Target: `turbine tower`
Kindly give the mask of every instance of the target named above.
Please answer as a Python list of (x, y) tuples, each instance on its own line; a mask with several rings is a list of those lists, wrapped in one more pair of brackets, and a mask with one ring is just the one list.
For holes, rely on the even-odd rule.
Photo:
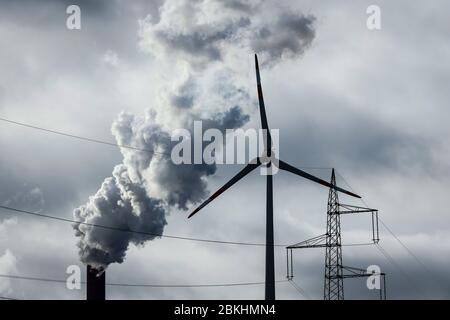
[[(255, 53), (255, 60), (257, 87), (261, 124), (264, 135), (264, 149), (263, 156), (257, 158), (251, 161), (237, 174), (217, 191), (213, 194), (199, 206), (189, 215), (189, 219), (195, 214), (237, 182), (255, 169), (261, 166), (266, 166), (269, 172), (272, 165), (276, 165), (279, 169), (287, 171), (317, 183), (354, 197), (361, 198), (360, 196), (339, 187), (299, 169), (294, 167), (283, 161), (278, 159), (272, 159), (272, 142), (266, 114), (260, 75), (257, 55)], [(266, 176), (266, 248), (265, 289), (265, 300), (275, 300), (275, 272), (274, 249), (273, 211), (273, 178), (270, 172)]]

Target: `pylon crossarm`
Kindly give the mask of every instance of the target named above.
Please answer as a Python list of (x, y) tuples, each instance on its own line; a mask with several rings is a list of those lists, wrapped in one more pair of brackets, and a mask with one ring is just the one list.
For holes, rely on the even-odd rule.
[(372, 217), (372, 233), (373, 235), (372, 240), (375, 244), (379, 242), (379, 237), (378, 216), (378, 209), (364, 207), (338, 203), (338, 211), (339, 215), (346, 214), (371, 213)]
[(366, 273), (364, 274), (344, 274), (343, 273), (342, 278), (346, 279), (347, 278), (358, 278), (367, 277), (371, 276), (376, 275), (384, 276), (386, 274), (382, 273)]
[(323, 234), (303, 241), (293, 245), (287, 247), (287, 249), (292, 249), (307, 248), (311, 248), (326, 247), (326, 239), (327, 235)]
[[(339, 204), (339, 213), (342, 214), (364, 213), (371, 213), (378, 212), (378, 209), (369, 208), (357, 206), (350, 205), (344, 204)], [(340, 209), (343, 208), (344, 210)]]
[(346, 271), (350, 273), (344, 273), (340, 276), (344, 279), (351, 278), (361, 278), (374, 276), (378, 276), (382, 277), (382, 287), (381, 285), (379, 289), (380, 295), (380, 300), (386, 300), (386, 273), (382, 272), (376, 273), (367, 272), (367, 270), (355, 267), (341, 266), (343, 271)]
[(349, 272), (350, 273), (344, 274), (341, 276), (344, 278), (349, 278), (364, 277), (368, 277), (374, 275), (379, 275), (383, 276), (386, 274), (384, 273), (371, 273), (364, 269), (354, 267), (342, 266), (342, 269)]

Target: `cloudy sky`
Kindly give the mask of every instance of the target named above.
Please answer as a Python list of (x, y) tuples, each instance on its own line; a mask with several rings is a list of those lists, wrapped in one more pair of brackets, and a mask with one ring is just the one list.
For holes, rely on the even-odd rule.
[[(139, 1), (16, 1), (0, 0), (0, 118), (90, 138), (164, 152), (171, 149), (169, 136), (177, 127), (191, 129), (193, 120), (202, 120), (206, 128), (259, 128), (254, 71), (253, 53), (258, 53), (262, 61), (262, 79), (270, 127), (280, 129), (280, 154), (284, 160), (328, 180), (333, 166), (338, 171), (338, 184), (359, 192), (368, 206), (380, 209), (380, 218), (411, 252), (407, 251), (384, 227), (380, 225), (381, 246), (343, 247), (343, 264), (358, 267), (378, 265), (387, 273), (388, 299), (450, 299), (450, 277), (447, 271), (450, 252), (450, 222), (447, 202), (450, 173), (450, 145), (443, 138), (449, 135), (450, 93), (446, 85), (450, 79), (450, 23), (447, 18), (450, 5), (442, 0), (429, 4), (404, 1), (305, 1), (177, 0)], [(208, 206), (192, 220), (186, 220), (189, 211), (242, 167), (238, 165), (175, 166), (154, 154), (78, 140), (0, 121), (0, 205), (61, 217), (183, 237), (262, 243), (265, 238), (265, 182), (256, 171)], [(107, 283), (182, 284), (257, 282), (264, 281), (264, 248), (206, 243), (133, 235), (78, 226), (76, 231), (69, 223), (28, 216), (0, 209), (0, 274), (66, 279), (66, 267), (87, 262), (107, 266)], [(327, 189), (281, 172), (274, 179), (275, 243), (289, 245), (325, 232)], [(263, 299), (263, 285), (244, 287), (210, 288), (107, 288), (108, 299)], [(64, 284), (0, 278), (0, 296), (28, 299), (85, 299), (84, 290), (67, 290)], [(295, 280), (311, 298), (322, 298), (324, 253), (323, 249), (294, 252)], [(343, 244), (368, 243), (372, 236), (369, 216), (342, 217)], [(377, 293), (366, 288), (364, 278), (345, 281), (346, 298), (377, 299)], [(81, 10), (81, 30), (68, 30), (66, 8), (77, 3)], [(374, 4), (381, 8), (381, 30), (368, 30), (366, 7)], [(287, 282), (277, 284), (278, 299), (305, 299)], [(276, 248), (276, 279), (283, 280), (286, 275), (284, 247)], [(341, 195), (342, 202), (358, 205), (366, 204)]]

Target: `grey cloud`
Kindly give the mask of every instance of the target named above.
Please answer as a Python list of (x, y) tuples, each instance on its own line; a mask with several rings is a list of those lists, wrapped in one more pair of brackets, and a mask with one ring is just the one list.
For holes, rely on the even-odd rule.
[[(418, 171), (436, 177), (450, 174), (450, 169), (447, 165), (436, 160), (433, 155), (440, 148), (435, 142), (425, 137), (415, 135), (389, 125), (376, 118), (371, 117), (362, 112), (358, 112), (346, 107), (341, 106), (335, 101), (330, 101), (329, 106), (334, 105), (332, 118), (326, 117), (321, 113), (325, 110), (315, 109), (317, 115), (312, 115), (305, 109), (304, 116), (296, 118), (296, 126), (286, 130), (280, 129), (280, 152), (290, 159), (296, 159), (297, 163), (307, 166), (336, 167), (362, 172), (366, 172), (368, 167), (374, 170), (405, 172)], [(283, 148), (284, 145), (296, 145), (296, 150)], [(296, 156), (297, 150), (302, 150), (300, 157)], [(312, 96), (310, 101), (322, 99)]]
[[(46, 204), (44, 192), (38, 184), (31, 182), (31, 179), (24, 179), (8, 160), (5, 160), (1, 166), (0, 164), (0, 178), (2, 182), (0, 186), (0, 204), (6, 206), (23, 209), (25, 210), (38, 211), (43, 210)], [(0, 216), (0, 222), (9, 213), (3, 210)]]
[(192, 107), (194, 102), (194, 98), (193, 96), (188, 94), (189, 95), (178, 95), (173, 97), (172, 101), (173, 105), (179, 108), (190, 108)]
[(256, 9), (255, 4), (251, 3), (251, 1), (233, 0), (217, 0), (222, 3), (225, 8), (232, 9), (237, 11), (241, 11), (247, 13), (251, 13), (251, 10), (255, 10)]
[(259, 28), (255, 33), (255, 37), (250, 40), (250, 46), (255, 52), (264, 54), (269, 65), (284, 57), (294, 57), (303, 54), (306, 48), (310, 46), (315, 36), (315, 29), (314, 27), (315, 17), (311, 15), (306, 16), (302, 14), (286, 13), (282, 13), (277, 19), (276, 23)]
[(14, 194), (10, 197), (0, 194), (0, 198), (7, 199), (3, 201), (3, 205), (8, 206), (15, 207), (19, 207), (25, 210), (37, 211), (41, 211), (45, 204), (44, 196), (42, 190), (37, 187), (30, 187), (25, 183), (20, 190), (19, 190)]
[(171, 100), (172, 103), (175, 107), (183, 109), (187, 109), (191, 108), (194, 104), (195, 94), (195, 89), (196, 85), (194, 80), (191, 78), (187, 80), (179, 87), (178, 92), (174, 92), (172, 95)]
[(250, 117), (242, 112), (242, 109), (238, 106), (234, 106), (227, 111), (219, 114), (215, 116), (216, 126), (210, 125), (212, 127), (219, 127), (225, 129), (233, 129), (241, 127), (249, 121)]
[[(283, 57), (291, 58), (302, 54), (312, 42), (315, 36), (315, 31), (314, 27), (315, 17), (311, 15), (306, 16), (301, 13), (290, 12), (284, 7), (268, 2), (262, 2), (258, 5), (251, 4), (240, 1), (227, 1), (217, 0), (212, 2), (200, 1), (191, 3), (187, 1), (168, 1), (161, 8), (161, 19), (157, 21), (149, 18), (141, 22), (142, 48), (156, 55), (177, 54), (193, 63), (197, 67), (202, 67), (208, 63), (224, 59), (223, 54), (230, 49), (251, 50), (263, 55), (262, 59), (270, 61), (271, 66)], [(203, 22), (203, 12), (214, 18), (207, 22)], [(273, 14), (269, 16), (265, 15), (263, 10), (270, 10)], [(226, 12), (231, 9), (232, 14)], [(274, 20), (272, 16), (278, 16)]]
[[(158, 9), (163, 1), (133, 1), (132, 5), (124, 6), (118, 0), (110, 1), (106, 0), (92, 1), (85, 0), (71, 1), (46, 0), (42, 1), (35, 1), (27, 0), (21, 1), (0, 1), (0, 25), (5, 34), (4, 41), (11, 43), (4, 47), (0, 55), (1, 60), (9, 62), (2, 65), (2, 69), (9, 81), (0, 80), (0, 86), (5, 88), (7, 95), (15, 96), (33, 92), (36, 83), (46, 86), (51, 86), (61, 77), (66, 76), (72, 77), (89, 74), (92, 78), (99, 75), (94, 72), (98, 67), (100, 59), (107, 50), (113, 50), (126, 62), (132, 64), (140, 62), (145, 59), (138, 50), (136, 44), (138, 40), (138, 20), (150, 14), (157, 19), (158, 15)], [(80, 5), (81, 12), (81, 30), (67, 30), (66, 25), (67, 14), (65, 9), (72, 4)], [(27, 39), (14, 41), (8, 37), (13, 33), (16, 39)], [(15, 51), (26, 52), (26, 55), (16, 55)], [(9, 84), (13, 81), (17, 83), (16, 87)]]
[(195, 26), (194, 28), (190, 28), (188, 32), (182, 33), (184, 32), (174, 31), (170, 29), (157, 31), (155, 35), (158, 40), (164, 44), (170, 50), (181, 52), (196, 59), (200, 57), (204, 58), (207, 61), (216, 61), (222, 59), (222, 50), (221, 45), (226, 41), (230, 41), (235, 35), (239, 29), (250, 25), (250, 19), (246, 18), (242, 18), (236, 22), (232, 21), (220, 26), (208, 25), (209, 24)]

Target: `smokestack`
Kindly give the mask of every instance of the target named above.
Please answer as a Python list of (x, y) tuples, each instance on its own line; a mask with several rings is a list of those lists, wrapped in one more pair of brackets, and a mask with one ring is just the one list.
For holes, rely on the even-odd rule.
[(105, 300), (105, 270), (98, 270), (94, 268), (87, 264), (87, 277), (86, 300)]

